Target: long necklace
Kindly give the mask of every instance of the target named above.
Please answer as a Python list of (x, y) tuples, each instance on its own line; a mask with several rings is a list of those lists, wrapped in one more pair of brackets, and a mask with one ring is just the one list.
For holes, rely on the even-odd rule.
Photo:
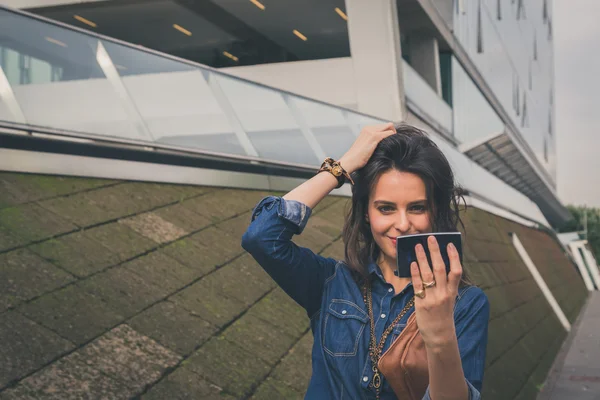
[(389, 334), (398, 323), (403, 316), (407, 313), (414, 304), (414, 296), (411, 298), (399, 314), (383, 333), (379, 343), (376, 342), (374, 317), (373, 318), (372, 297), (371, 286), (370, 282), (367, 282), (363, 291), (363, 298), (367, 306), (370, 322), (370, 333), (369, 354), (372, 362), (373, 378), (368, 387), (374, 387), (376, 390), (376, 399), (379, 399), (381, 386), (382, 382), (380, 373), (377, 365), (382, 353), (385, 342)]

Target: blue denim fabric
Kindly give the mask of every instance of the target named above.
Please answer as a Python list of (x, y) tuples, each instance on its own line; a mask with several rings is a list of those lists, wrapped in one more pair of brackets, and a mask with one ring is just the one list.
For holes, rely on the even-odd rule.
[[(311, 214), (311, 209), (302, 203), (269, 196), (260, 201), (252, 213), (251, 223), (242, 239), (242, 247), (248, 251), (285, 292), (307, 311), (314, 337), (312, 353), (312, 375), (305, 399), (375, 399), (375, 391), (367, 386), (374, 374), (368, 352), (369, 332), (369, 318), (360, 289), (353, 280), (349, 269), (344, 262), (314, 254), (311, 250), (299, 247), (291, 241), (293, 235), (302, 233)], [(489, 303), (483, 291), (475, 286), (461, 287), (456, 303), (454, 314), (458, 342), (465, 378), (469, 388), (469, 399), (479, 400), (482, 384), (487, 341)], [(376, 336), (378, 341), (384, 330), (395, 318), (413, 295), (413, 287), (409, 283), (399, 294), (394, 294), (393, 286), (385, 282), (380, 269), (374, 262), (368, 266), (370, 274), (376, 275), (372, 289)], [(401, 320), (385, 343), (384, 352), (388, 348), (405, 326), (413, 307)], [(387, 400), (396, 398), (388, 382), (384, 379), (380, 399)], [(430, 399), (428, 389), (423, 399)]]

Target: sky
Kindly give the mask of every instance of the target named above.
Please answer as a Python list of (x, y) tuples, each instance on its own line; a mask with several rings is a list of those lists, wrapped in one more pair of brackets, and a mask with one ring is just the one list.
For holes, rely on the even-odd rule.
[(553, 0), (555, 77), (555, 82), (557, 149), (557, 188), (558, 194), (564, 205), (573, 204), (600, 207), (600, 0)]

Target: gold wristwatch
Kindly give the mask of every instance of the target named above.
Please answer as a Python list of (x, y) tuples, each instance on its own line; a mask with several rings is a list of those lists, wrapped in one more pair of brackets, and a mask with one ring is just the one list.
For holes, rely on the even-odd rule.
[(329, 157), (324, 160), (318, 172), (319, 173), (325, 171), (329, 172), (338, 179), (338, 184), (336, 188), (340, 188), (344, 184), (347, 178), (353, 185), (354, 183), (352, 179), (346, 170), (342, 167), (340, 163)]

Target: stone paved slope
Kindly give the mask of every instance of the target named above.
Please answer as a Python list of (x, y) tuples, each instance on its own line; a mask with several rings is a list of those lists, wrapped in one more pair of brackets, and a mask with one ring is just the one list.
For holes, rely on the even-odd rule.
[[(115, 399), (138, 397), (146, 399), (248, 399), (303, 398), (310, 375), (310, 350), (313, 342), (305, 312), (284, 294), (240, 246), (240, 239), (249, 221), (251, 209), (267, 193), (258, 191), (5, 173), (0, 173), (0, 400), (37, 398), (46, 399), (96, 398)], [(577, 316), (587, 294), (577, 273), (551, 236), (472, 208), (465, 218), (468, 233), (465, 257), (474, 279), (487, 293), (492, 305), (485, 390), (485, 399), (533, 399), (565, 335), (563, 330), (510, 243), (508, 232), (516, 231), (571, 321)], [(316, 208), (304, 233), (294, 239), (299, 245), (338, 259), (344, 255), (340, 235), (345, 198), (328, 197)]]

